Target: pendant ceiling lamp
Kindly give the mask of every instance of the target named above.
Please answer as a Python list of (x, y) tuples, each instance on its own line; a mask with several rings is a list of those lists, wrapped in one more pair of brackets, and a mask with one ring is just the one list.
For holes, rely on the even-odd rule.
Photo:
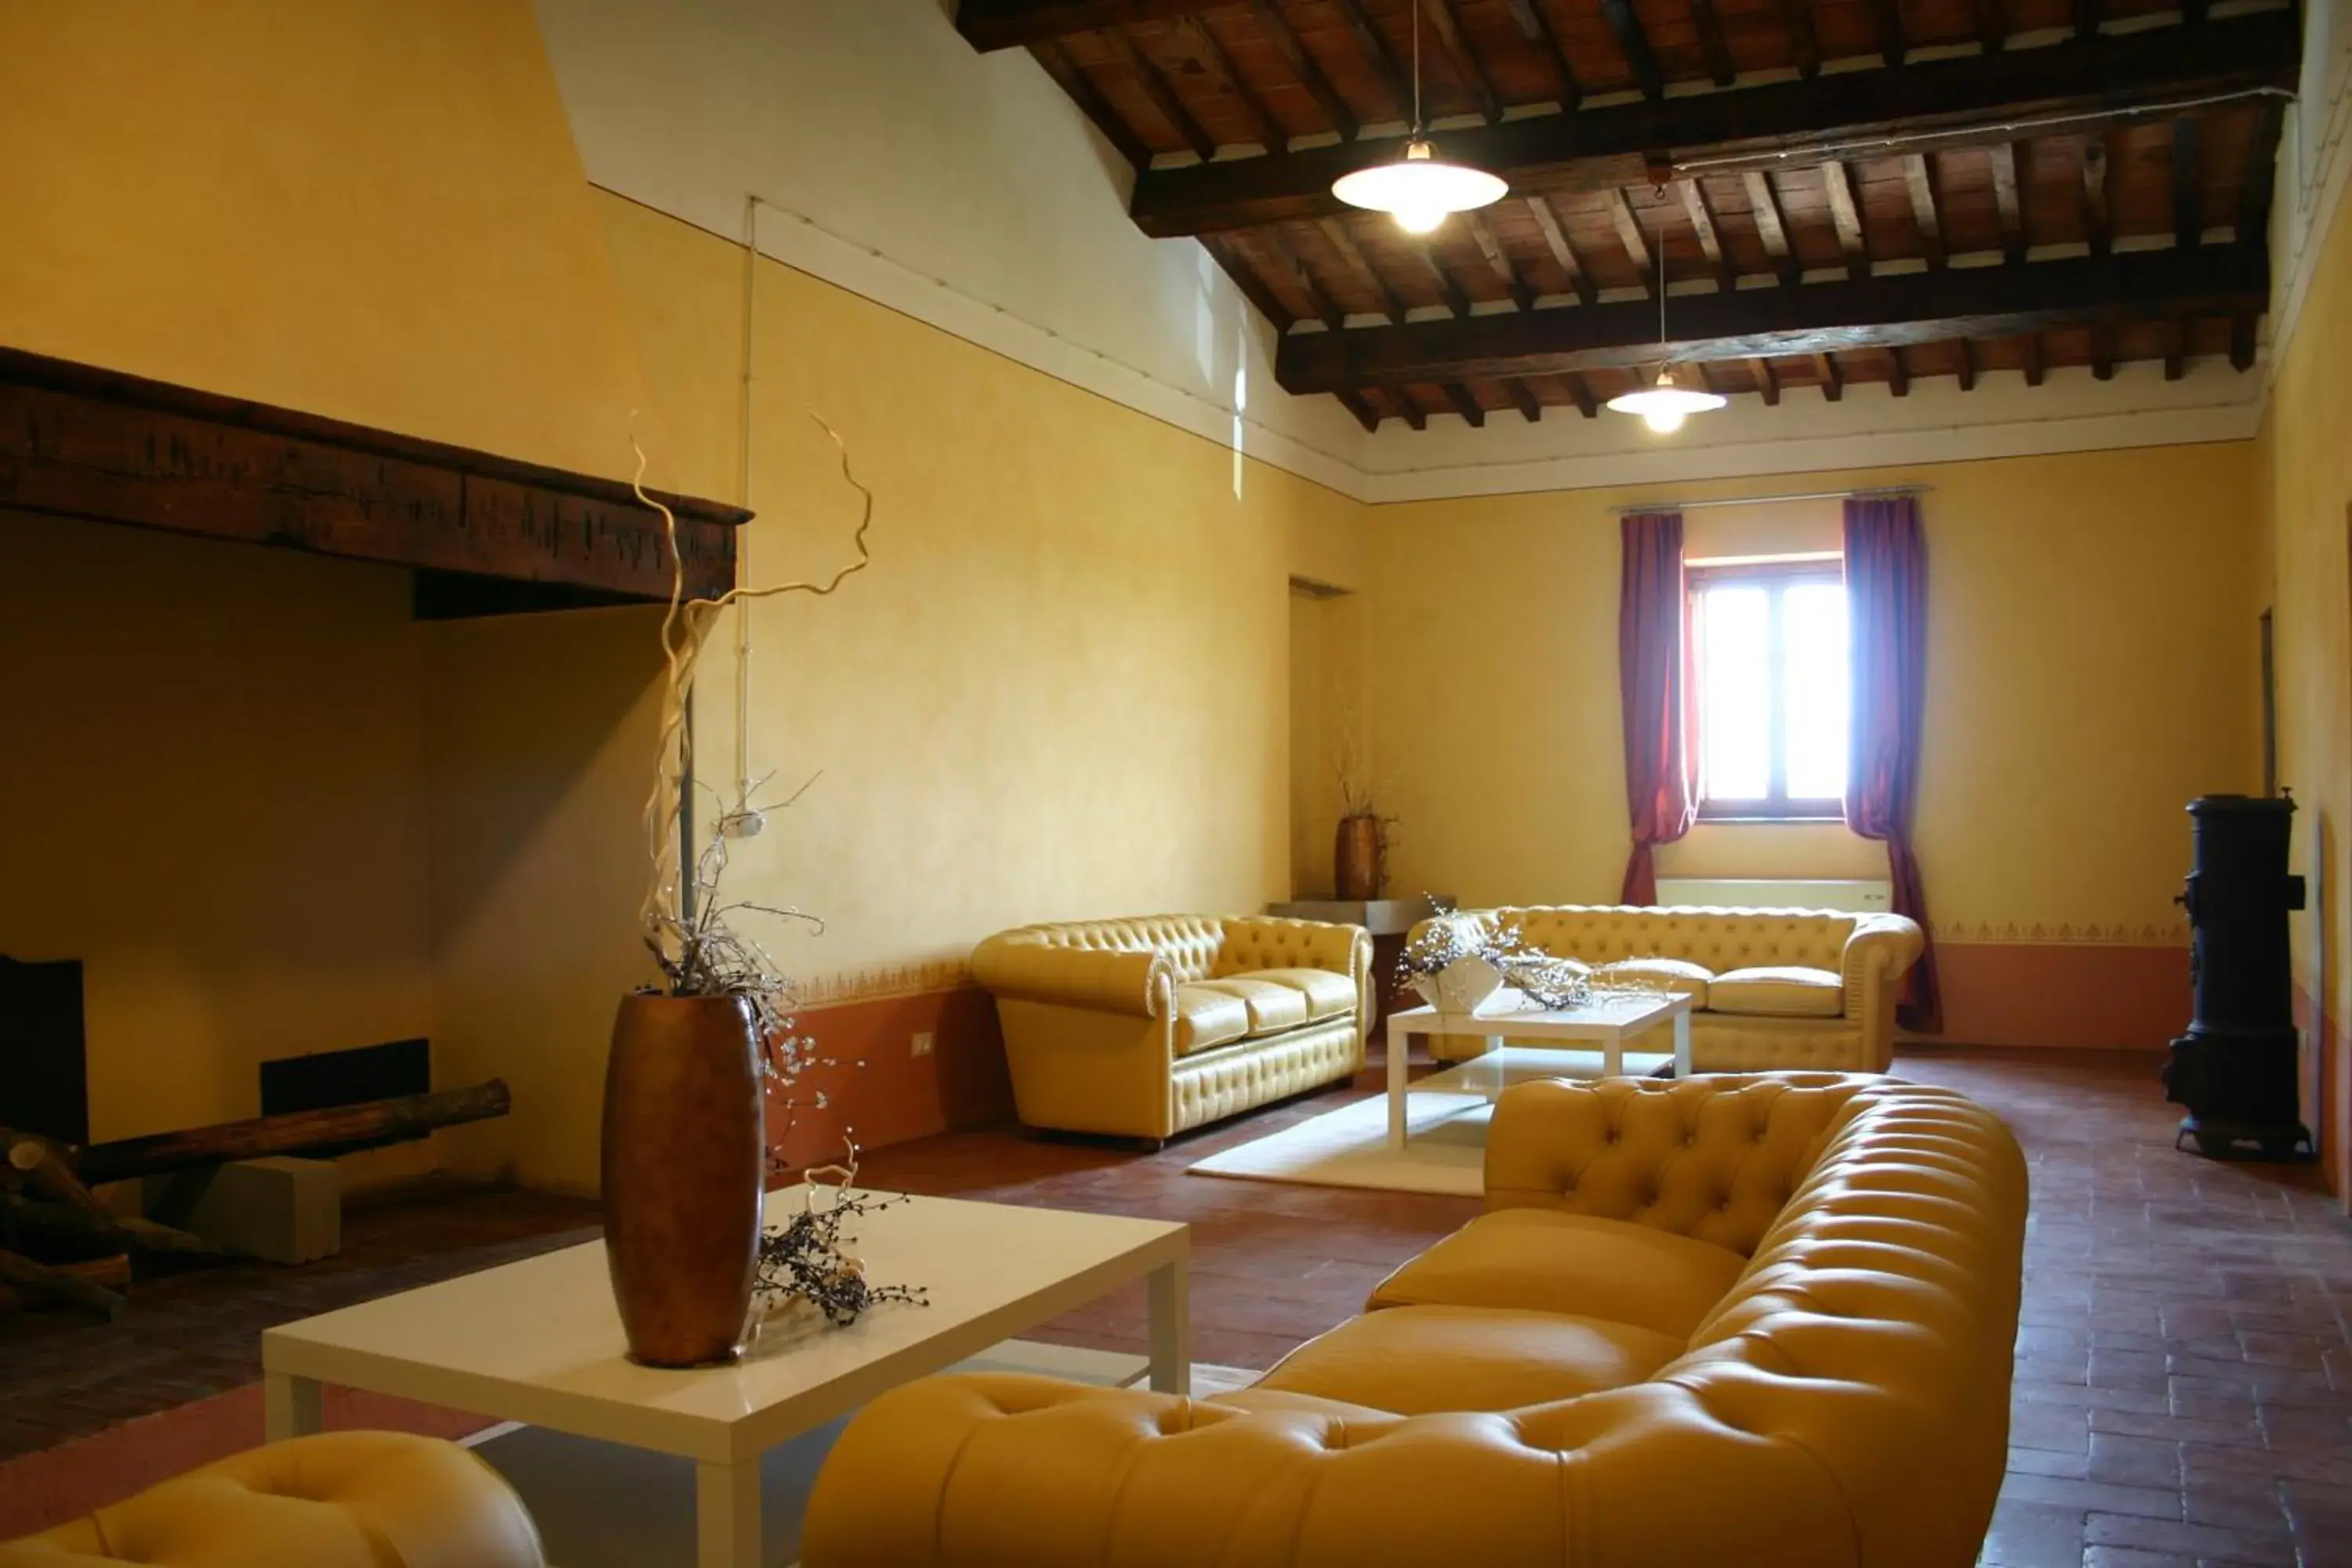
[(1656, 245), (1661, 357), (1663, 362), (1656, 382), (1646, 387), (1610, 399), (1607, 405), (1614, 411), (1640, 416), (1652, 431), (1665, 436), (1679, 430), (1689, 414), (1720, 409), (1727, 405), (1727, 397), (1708, 391), (1685, 388), (1675, 384), (1672, 363), (1666, 361), (1664, 247), (1662, 237)]
[(1421, 20), (1419, 0), (1412, 5), (1413, 114), (1411, 134), (1400, 159), (1346, 174), (1333, 184), (1333, 195), (1350, 205), (1390, 214), (1403, 231), (1419, 236), (1435, 231), (1451, 213), (1486, 206), (1501, 199), (1509, 191), (1506, 181), (1483, 170), (1439, 159), (1424, 133), (1421, 97)]

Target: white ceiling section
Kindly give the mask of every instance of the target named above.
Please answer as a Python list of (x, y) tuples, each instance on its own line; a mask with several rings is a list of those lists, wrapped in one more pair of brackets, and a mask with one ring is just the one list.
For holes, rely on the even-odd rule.
[[(1446, 415), (1418, 433), (1395, 420), (1367, 435), (1333, 399), (1284, 395), (1270, 377), (1272, 332), (1194, 241), (1147, 238), (1127, 216), (1128, 170), (1025, 52), (979, 56), (951, 28), (952, 0), (538, 0), (537, 12), (588, 176), (594, 184), (733, 240), (741, 237), (747, 194), (765, 204), (757, 232), (764, 254), (1222, 445), (1231, 442), (1236, 369), (1247, 368), (1246, 447), (1253, 455), (1369, 502), (2250, 437), (2259, 419), (2263, 377), (2213, 360), (2167, 384), (2158, 365), (2126, 365), (2107, 384), (2069, 370), (2030, 390), (2015, 374), (1988, 374), (1967, 394), (1949, 378), (1921, 378), (1898, 400), (1883, 384), (1852, 385), (1839, 404), (1792, 387), (1774, 409), (1748, 395), (1664, 438), (1626, 416), (1550, 409), (1538, 425), (1498, 412), (1478, 431)], [(2313, 26), (2323, 60), (2343, 48), (2323, 18), (2347, 0), (2329, 0)]]

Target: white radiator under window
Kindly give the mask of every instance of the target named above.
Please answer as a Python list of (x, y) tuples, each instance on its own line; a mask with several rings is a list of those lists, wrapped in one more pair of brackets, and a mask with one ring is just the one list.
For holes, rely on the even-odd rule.
[(1667, 906), (1715, 906), (1742, 908), (1792, 908), (1858, 912), (1891, 911), (1892, 884), (1885, 880), (1776, 879), (1712, 879), (1660, 878), (1657, 882), (1658, 903)]

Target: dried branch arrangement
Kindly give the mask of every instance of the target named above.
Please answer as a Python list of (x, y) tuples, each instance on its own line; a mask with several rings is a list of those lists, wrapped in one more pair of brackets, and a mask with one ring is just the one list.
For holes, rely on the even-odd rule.
[[(761, 1048), (769, 1106), (782, 1111), (783, 1125), (770, 1156), (772, 1173), (782, 1173), (782, 1152), (803, 1104), (799, 1082), (815, 1068), (864, 1065), (824, 1057), (793, 1017), (797, 1000), (792, 982), (767, 946), (740, 929), (743, 916), (761, 916), (823, 931), (821, 920), (794, 907), (727, 898), (722, 884), (730, 862), (730, 824), (763, 809), (753, 799), (765, 779), (722, 805), (710, 837), (688, 867), (684, 861), (681, 823), (684, 793), (694, 780), (693, 730), (687, 721), (695, 675), (710, 630), (728, 606), (796, 593), (827, 596), (872, 563), (867, 540), (875, 502), (873, 493), (856, 479), (839, 433), (812, 414), (836, 447), (841, 478), (861, 498), (855, 561), (826, 580), (733, 589), (715, 599), (686, 599), (674, 513), (642, 489), (646, 455), (637, 447), (636, 495), (663, 516), (674, 566), (672, 593), (661, 632), (666, 674), (655, 778), (642, 815), (651, 873), (641, 912), (643, 938), (672, 997), (740, 997), (751, 1007)], [(810, 1198), (802, 1214), (761, 1232), (756, 1288), (763, 1314), (805, 1300), (833, 1326), (845, 1326), (869, 1307), (887, 1301), (928, 1304), (922, 1291), (909, 1287), (870, 1285), (842, 1229), (849, 1221), (906, 1200), (873, 1198), (849, 1190), (857, 1162), (854, 1139), (847, 1142), (846, 1163), (807, 1173)], [(807, 1108), (824, 1109), (827, 1098), (820, 1089), (808, 1096)], [(789, 807), (808, 789), (806, 783), (776, 808)], [(817, 1191), (830, 1186), (830, 1199), (819, 1205)]]

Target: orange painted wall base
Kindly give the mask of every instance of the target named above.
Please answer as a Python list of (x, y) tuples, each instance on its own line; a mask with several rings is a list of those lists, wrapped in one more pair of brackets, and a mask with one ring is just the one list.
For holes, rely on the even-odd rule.
[[(1008, 1118), (1013, 1104), (993, 1002), (988, 992), (968, 984), (952, 990), (877, 999), (802, 1012), (801, 1027), (836, 1067), (817, 1070), (803, 1080), (797, 1114), (772, 1103), (770, 1114), (771, 1146), (793, 1170), (839, 1160), (849, 1137), (868, 1150)], [(932, 1054), (919, 1057), (912, 1053), (915, 1036), (932, 1036)], [(821, 1109), (813, 1102), (820, 1092), (828, 1102)]]
[(2186, 947), (2094, 944), (1945, 942), (1936, 948), (1944, 1001), (1945, 1028), (1936, 1042), (1958, 1045), (2162, 1048), (2188, 1025), (2191, 1003)]

